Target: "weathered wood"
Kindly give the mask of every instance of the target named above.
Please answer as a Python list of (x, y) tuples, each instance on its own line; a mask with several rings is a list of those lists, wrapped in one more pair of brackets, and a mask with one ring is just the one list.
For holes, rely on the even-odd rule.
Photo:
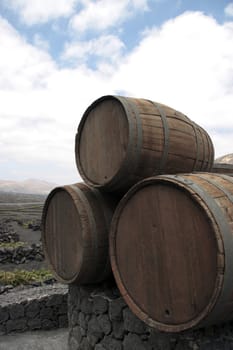
[(233, 178), (227, 175), (207, 173), (197, 173), (186, 175), (167, 175), (149, 178), (140, 182), (125, 195), (118, 206), (113, 218), (110, 237), (110, 255), (113, 272), (119, 288), (125, 300), (136, 315), (149, 325), (162, 331), (175, 332), (225, 321), (233, 318), (233, 220)]
[(213, 167), (212, 168), (212, 172), (216, 173), (229, 174), (233, 174), (233, 164), (223, 163), (214, 163)]
[(79, 183), (55, 188), (48, 196), (44, 206), (42, 218), (42, 239), (45, 255), (57, 279), (64, 283), (77, 283), (82, 284), (100, 282), (109, 276), (111, 272), (108, 249), (108, 239), (110, 223), (116, 204), (116, 199), (91, 188), (85, 184)]
[(207, 132), (183, 114), (167, 106), (147, 100), (117, 96), (104, 96), (96, 101), (87, 108), (80, 123), (76, 137), (75, 153), (77, 166), (82, 177), (89, 185), (109, 191), (124, 191), (143, 178), (159, 174), (198, 171), (210, 171), (213, 164), (214, 152), (212, 142)]

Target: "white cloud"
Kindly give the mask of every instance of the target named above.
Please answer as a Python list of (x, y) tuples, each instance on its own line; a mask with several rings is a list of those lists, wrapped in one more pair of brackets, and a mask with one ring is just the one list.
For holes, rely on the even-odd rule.
[(21, 91), (25, 89), (30, 89), (34, 87), (42, 87), (47, 84), (48, 75), (56, 69), (56, 66), (49, 55), (43, 50), (37, 48), (27, 43), (25, 39), (19, 35), (17, 31), (5, 20), (0, 17), (0, 43), (1, 41), (0, 50), (0, 89), (21, 89)]
[[(48, 172), (47, 165), (50, 161), (53, 165), (56, 161), (63, 170), (63, 174), (60, 174), (54, 170), (53, 174), (55, 183), (73, 175), (73, 181), (80, 179), (76, 170), (74, 155), (74, 138), (80, 118), (88, 105), (101, 94), (108, 94), (108, 84), (100, 72), (94, 72), (82, 65), (75, 69), (59, 69), (48, 53), (26, 42), (6, 20), (0, 19), (0, 125), (0, 156), (1, 162), (10, 162), (20, 164), (35, 164), (35, 158), (41, 164), (45, 164), (44, 177), (51, 180), (52, 174)], [(66, 166), (68, 170), (65, 176), (64, 172)]]
[(97, 38), (87, 41), (72, 42), (67, 44), (65, 48), (64, 52), (62, 56), (64, 60), (72, 61), (74, 63), (78, 64), (81, 62), (86, 62), (90, 57), (98, 62), (97, 64), (110, 63), (119, 62), (124, 48), (124, 44), (117, 36), (111, 35), (103, 35)]
[(224, 11), (225, 15), (230, 16), (228, 17), (233, 17), (233, 2), (229, 3), (225, 8)]
[(45, 51), (49, 51), (50, 46), (48, 41), (43, 38), (42, 37), (42, 36), (37, 33), (34, 36), (33, 41), (34, 45), (39, 48)]
[(81, 11), (74, 15), (70, 22), (71, 28), (80, 33), (91, 30), (99, 31), (116, 26), (124, 22), (127, 18), (131, 17), (138, 11), (147, 11), (148, 9), (147, 0), (119, 0), (115, 1), (103, 0), (96, 1), (84, 1), (84, 7)]
[(22, 21), (28, 25), (31, 25), (39, 23), (45, 23), (53, 19), (61, 17), (66, 17), (72, 14), (75, 9), (75, 6), (78, 0), (3, 0), (5, 5), (13, 10), (18, 13)]
[[(100, 57), (101, 63), (96, 70), (91, 69), (83, 62), (75, 67), (59, 68), (47, 51), (29, 44), (7, 21), (0, 19), (0, 156), (0, 164), (12, 164), (12, 170), (20, 164), (31, 171), (30, 177), (34, 177), (38, 174), (45, 179), (59, 183), (71, 183), (80, 179), (76, 170), (74, 154), (74, 138), (78, 124), (83, 113), (90, 103), (102, 95), (125, 91), (125, 95), (145, 98), (164, 103), (185, 113), (192, 119), (207, 129), (214, 140), (217, 156), (232, 152), (233, 122), (232, 114), (233, 108), (233, 22), (220, 25), (214, 19), (199, 13), (189, 12), (167, 22), (160, 28), (152, 28), (146, 31), (138, 45), (130, 54), (123, 55), (121, 42), (115, 37), (110, 37), (109, 43), (104, 34), (98, 39), (88, 42), (83, 42), (83, 47), (76, 43), (67, 45), (64, 55), (69, 58), (94, 55)], [(114, 61), (110, 58), (115, 55), (119, 58)], [(26, 174), (21, 169), (18, 174)]]
[(189, 12), (165, 23), (161, 28), (155, 28), (147, 31), (139, 45), (125, 60), (119, 68), (114, 81), (119, 86), (123, 83), (125, 91), (132, 95), (144, 97), (162, 102), (180, 110), (198, 123), (211, 130), (226, 124), (228, 128), (233, 128), (233, 120), (232, 116), (233, 104), (233, 23), (222, 25), (218, 24), (214, 19), (197, 12), (193, 13)]

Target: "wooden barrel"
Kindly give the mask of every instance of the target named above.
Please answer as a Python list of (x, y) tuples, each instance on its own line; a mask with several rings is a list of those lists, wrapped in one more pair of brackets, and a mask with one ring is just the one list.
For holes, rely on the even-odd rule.
[(211, 171), (215, 173), (217, 173), (228, 174), (233, 175), (233, 164), (223, 163), (214, 163), (214, 164)]
[(210, 171), (213, 164), (214, 154), (213, 144), (207, 132), (183, 114), (167, 106), (148, 100), (117, 96), (103, 96), (90, 105), (85, 112), (79, 125), (75, 148), (77, 166), (82, 177), (89, 185), (109, 191), (125, 191), (138, 181), (150, 176), (164, 173), (169, 174), (181, 172), (204, 171)]
[(56, 188), (48, 195), (45, 203), (42, 216), (42, 239), (45, 255), (54, 273), (58, 280), (64, 283), (76, 283), (83, 284), (99, 282), (107, 278), (111, 272), (108, 249), (109, 228), (113, 213), (116, 206), (116, 199), (106, 194), (102, 194), (97, 190), (91, 188), (85, 184), (80, 183)]
[(113, 217), (110, 236), (110, 254), (112, 269), (119, 288), (125, 300), (133, 312), (148, 325), (165, 332), (178, 332), (196, 327), (200, 327), (233, 319), (233, 178), (227, 175), (206, 173), (185, 175), (167, 175), (150, 178), (140, 182), (127, 193), (120, 202)]

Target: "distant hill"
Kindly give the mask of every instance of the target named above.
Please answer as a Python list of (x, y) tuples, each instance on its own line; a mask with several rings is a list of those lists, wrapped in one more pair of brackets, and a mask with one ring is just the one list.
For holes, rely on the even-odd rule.
[(23, 193), (28, 194), (48, 194), (53, 188), (57, 186), (56, 184), (41, 180), (33, 179), (26, 179), (28, 180), (20, 181), (16, 181), (0, 180), (0, 191), (5, 192)]
[(215, 163), (222, 163), (229, 164), (233, 164), (233, 153), (229, 154), (228, 154), (218, 158), (215, 161)]

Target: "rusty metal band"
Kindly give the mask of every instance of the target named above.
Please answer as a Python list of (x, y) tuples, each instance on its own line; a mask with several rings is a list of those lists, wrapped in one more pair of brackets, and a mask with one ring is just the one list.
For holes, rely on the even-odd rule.
[[(209, 136), (206, 132), (202, 127), (198, 126), (199, 128), (203, 144), (203, 148), (202, 165), (201, 170), (204, 171), (208, 171), (212, 168), (213, 160), (213, 153), (211, 149), (211, 145)], [(207, 143), (207, 147), (206, 145)]]
[(208, 133), (208, 137), (211, 149), (211, 158), (210, 171), (211, 169), (212, 168), (215, 156), (215, 150), (213, 142), (210, 136), (209, 135)]
[(200, 149), (198, 139), (198, 135), (197, 131), (198, 127), (193, 121), (192, 124), (191, 124), (193, 128), (195, 136), (196, 142), (196, 159), (193, 167), (193, 171), (197, 170), (196, 169), (196, 167), (199, 161), (200, 153)]
[(208, 171), (211, 171), (213, 165), (214, 159), (214, 147), (211, 139), (208, 133), (206, 133), (207, 141), (208, 139), (209, 151), (208, 166)]
[[(224, 187), (218, 184), (217, 181), (216, 181), (211, 178), (212, 179), (207, 178), (204, 174), (196, 173), (195, 172), (195, 176), (196, 176), (204, 180), (210, 184), (214, 185), (215, 187), (225, 194), (225, 195), (232, 203), (233, 205), (233, 195), (227, 191)], [(224, 178), (221, 176), (215, 175), (218, 177)], [(227, 179), (226, 179), (226, 180), (230, 181)]]
[(233, 239), (231, 229), (226, 219), (224, 211), (221, 208), (217, 203), (207, 192), (190, 180), (178, 175), (167, 175), (164, 177), (176, 180), (181, 183), (188, 186), (190, 188), (203, 199), (203, 200), (212, 213), (217, 224), (223, 237), (225, 254), (225, 267), (223, 285), (216, 302), (212, 309), (210, 311), (208, 317), (208, 325), (215, 321), (218, 317), (222, 310), (222, 305), (228, 302), (232, 299), (232, 289), (233, 285), (232, 281), (233, 269)]
[[(129, 99), (122, 96), (111, 96), (118, 100), (121, 104), (125, 112), (128, 121), (129, 133), (128, 145), (126, 155), (122, 165), (119, 170), (113, 178), (113, 179), (108, 182), (105, 187), (106, 189), (117, 190), (123, 187), (127, 184), (127, 177), (130, 183), (130, 175), (134, 174), (139, 164), (139, 160), (141, 155), (142, 141), (142, 128), (140, 115), (138, 110), (136, 106), (132, 103), (131, 103)], [(135, 121), (133, 120), (132, 115), (136, 116), (135, 117)]]
[[(203, 148), (202, 146), (203, 150), (202, 165), (200, 169), (200, 171), (207, 171), (210, 169), (211, 169), (212, 164), (210, 160), (211, 159), (212, 159), (211, 151), (211, 147), (208, 135), (207, 134), (204, 130), (204, 129), (199, 126), (198, 126), (202, 140)], [(208, 148), (206, 146), (207, 144)]]
[(155, 174), (160, 174), (165, 172), (163, 170), (164, 168), (168, 158), (169, 146), (169, 128), (166, 114), (163, 109), (162, 106), (157, 103), (153, 101), (151, 101), (147, 100), (150, 102), (157, 108), (160, 114), (161, 119), (163, 127), (164, 137), (163, 153), (161, 158), (159, 166)]
[(224, 179), (233, 184), (233, 179), (232, 178), (233, 174), (215, 174), (218, 176)]

